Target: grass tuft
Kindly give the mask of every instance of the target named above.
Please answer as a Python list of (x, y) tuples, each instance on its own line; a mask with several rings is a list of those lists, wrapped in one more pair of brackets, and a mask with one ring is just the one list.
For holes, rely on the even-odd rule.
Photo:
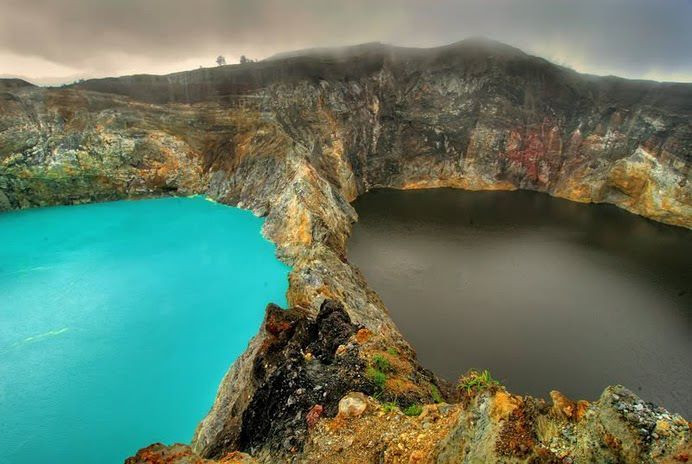
[(473, 370), (460, 379), (459, 388), (464, 390), (469, 394), (478, 392), (500, 386), (500, 382), (493, 378), (487, 369), (480, 372)]
[(366, 377), (374, 383), (380, 388), (383, 388), (387, 380), (387, 375), (383, 372), (372, 366), (369, 366), (365, 372)]
[(386, 413), (390, 412), (395, 411), (398, 409), (398, 405), (394, 402), (386, 402), (382, 404), (383, 411)]
[(399, 354), (398, 350), (397, 349), (393, 347), (389, 347), (387, 350), (387, 353), (393, 356), (398, 356)]
[(418, 416), (422, 413), (423, 407), (419, 404), (412, 404), (403, 410), (404, 414), (407, 416)]
[(538, 416), (536, 420), (536, 434), (540, 441), (544, 443), (550, 443), (554, 439), (560, 437), (561, 429), (556, 422), (548, 417), (544, 416)]
[(388, 372), (392, 370), (392, 368), (391, 364), (388, 359), (386, 359), (383, 355), (379, 354), (377, 354), (373, 357), (373, 361), (375, 368), (382, 372)]
[(430, 393), (431, 397), (435, 403), (442, 403), (445, 401), (444, 400), (437, 386), (430, 384)]

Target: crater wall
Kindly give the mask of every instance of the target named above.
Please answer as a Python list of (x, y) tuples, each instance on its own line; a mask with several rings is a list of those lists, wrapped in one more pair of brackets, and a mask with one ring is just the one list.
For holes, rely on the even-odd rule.
[[(221, 202), (246, 208), (267, 217), (263, 233), (277, 245), (279, 257), (293, 266), (287, 299), (300, 323), (309, 338), (294, 338), (295, 321), (273, 325), (271, 316), (223, 381), (213, 408), (199, 426), (192, 444), (195, 453), (214, 458), (234, 450), (249, 451), (267, 462), (306, 460), (317, 447), (309, 440), (321, 431), (281, 414), (285, 406), (263, 401), (289, 361), (305, 374), (301, 381), (280, 383), (285, 400), (308, 407), (295, 396), (300, 389), (322, 385), (317, 370), (334, 364), (333, 352), (315, 360), (302, 351), (320, 334), (319, 315), (326, 303), (342, 308), (352, 327), (343, 339), (326, 330), (325, 340), (339, 339), (353, 358), (333, 371), (338, 376), (350, 370), (360, 374), (332, 386), (321, 409), (334, 416), (336, 397), (350, 387), (406, 406), (445, 399), (459, 405), (442, 413), (449, 426), (425, 456), (447, 463), (462, 454), (491, 460), (505, 452), (523, 463), (544, 453), (547, 459), (577, 455), (582, 463), (605, 451), (628, 462), (651, 462), (689, 450), (689, 425), (628, 394), (607, 390), (582, 422), (577, 420), (577, 403), (566, 402), (571, 412), (560, 413), (559, 396), (553, 408), (494, 389), (466, 397), (424, 369), (387, 314), (386, 308), (345, 256), (346, 242), (356, 215), (349, 202), (370, 188), (530, 189), (581, 202), (607, 202), (658, 221), (692, 229), (691, 149), (692, 85), (638, 81), (582, 75), (496, 42), (472, 40), (434, 49), (406, 49), (371, 43), (334, 54), (327, 51), (164, 76), (132, 76), (88, 81), (63, 88), (47, 89), (15, 84), (0, 86), (0, 210), (150, 196), (204, 194)], [(562, 440), (556, 448), (537, 436), (538, 416), (564, 431), (583, 427), (582, 440)], [(389, 352), (398, 368), (385, 389), (366, 374), (376, 355)], [(252, 410), (269, 407), (283, 425), (268, 433)], [(645, 437), (634, 435), (640, 416), (625, 413), (636, 406), (650, 412)], [(673, 433), (650, 438), (659, 419), (676, 425)], [(532, 438), (505, 447), (512, 432)], [(249, 440), (248, 424), (266, 434)], [(497, 403), (502, 412), (487, 417), (488, 406)], [(474, 414), (487, 419), (486, 425), (470, 419)]]

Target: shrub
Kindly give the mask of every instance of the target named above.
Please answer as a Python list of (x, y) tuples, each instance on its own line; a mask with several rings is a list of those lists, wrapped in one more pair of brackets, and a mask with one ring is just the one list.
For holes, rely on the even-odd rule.
[(394, 411), (398, 409), (398, 405), (394, 402), (385, 402), (387, 403), (383, 403), (382, 406), (383, 410), (385, 413)]
[(373, 361), (374, 365), (379, 371), (383, 372), (387, 372), (392, 370), (392, 368), (391, 364), (388, 359), (386, 359), (383, 355), (379, 354), (378, 354), (373, 357)]
[(444, 400), (439, 390), (435, 385), (431, 384), (430, 385), (430, 394), (432, 398), (435, 403), (440, 403), (444, 402)]
[(366, 370), (365, 374), (367, 378), (377, 385), (378, 387), (383, 388), (385, 384), (387, 379), (387, 375), (374, 367), (370, 366)]
[(404, 414), (408, 416), (418, 416), (422, 413), (423, 407), (419, 404), (412, 404), (403, 410)]
[(472, 370), (469, 373), (460, 379), (459, 388), (466, 390), (467, 393), (477, 392), (488, 389), (498, 387), (501, 383), (493, 378), (488, 370), (484, 370), (480, 372)]

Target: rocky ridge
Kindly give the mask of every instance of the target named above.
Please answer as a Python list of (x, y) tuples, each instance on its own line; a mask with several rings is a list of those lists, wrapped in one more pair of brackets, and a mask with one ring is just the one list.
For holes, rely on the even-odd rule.
[[(609, 388), (596, 403), (573, 403), (555, 394), (553, 406), (511, 394), (493, 385), (470, 392), (447, 385), (422, 368), (387, 314), (386, 308), (345, 256), (346, 241), (357, 214), (348, 203), (367, 190), (379, 187), (408, 188), (531, 189), (582, 202), (608, 202), (658, 221), (692, 228), (691, 149), (692, 85), (637, 81), (581, 75), (499, 43), (472, 40), (434, 49), (405, 49), (370, 43), (335, 55), (326, 50), (254, 63), (159, 76), (137, 76), (89, 81), (57, 90), (11, 84), (0, 86), (0, 210), (163, 195), (203, 194), (224, 203), (247, 208), (267, 217), (263, 233), (277, 245), (278, 256), (292, 266), (286, 313), (270, 307), (263, 327), (225, 377), (212, 410), (199, 426), (190, 449), (157, 447), (155, 454), (140, 452), (133, 462), (198, 462), (237, 451), (249, 452), (262, 462), (575, 462), (682, 462), (689, 453), (689, 423), (641, 400), (620, 387)], [(351, 390), (369, 394), (367, 413), (347, 421), (337, 415), (339, 400)], [(351, 440), (358, 452), (350, 461), (337, 461), (344, 452), (328, 444)], [(440, 418), (434, 434), (418, 433), (433, 410)], [(413, 418), (397, 411), (421, 406), (423, 413)], [(368, 451), (367, 444), (376, 437), (386, 448)]]

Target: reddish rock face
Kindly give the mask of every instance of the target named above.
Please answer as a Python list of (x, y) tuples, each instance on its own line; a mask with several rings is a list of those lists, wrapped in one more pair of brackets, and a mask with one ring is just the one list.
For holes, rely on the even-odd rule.
[(311, 408), (308, 412), (306, 416), (306, 421), (309, 430), (316, 425), (318, 420), (323, 415), (324, 409), (322, 405), (317, 404)]
[[(1, 206), (7, 208), (146, 195), (206, 193), (224, 202), (242, 204), (266, 214), (292, 181), (316, 187), (323, 181), (349, 202), (373, 186), (406, 187), (446, 186), (473, 189), (532, 189), (579, 201), (609, 202), (660, 221), (691, 227), (692, 205), (689, 182), (692, 88), (689, 84), (671, 84), (585, 76), (551, 64), (510, 47), (487, 41), (465, 41), (448, 47), (419, 51), (376, 45), (356, 48), (338, 58), (312, 55), (162, 76), (128, 77), (87, 81), (68, 89), (42, 89), (5, 80), (0, 103), (0, 158), (4, 172), (0, 176)], [(300, 246), (327, 239), (340, 248), (342, 240), (322, 210), (319, 218), (299, 207), (283, 203), (293, 240)], [(302, 200), (322, 204), (331, 200), (308, 194)]]
[(134, 456), (126, 459), (125, 464), (252, 464), (258, 462), (246, 454), (238, 452), (232, 452), (227, 454), (219, 460), (212, 460), (204, 459), (194, 453), (189, 446), (181, 444), (176, 444), (168, 446), (158, 443), (142, 449)]

